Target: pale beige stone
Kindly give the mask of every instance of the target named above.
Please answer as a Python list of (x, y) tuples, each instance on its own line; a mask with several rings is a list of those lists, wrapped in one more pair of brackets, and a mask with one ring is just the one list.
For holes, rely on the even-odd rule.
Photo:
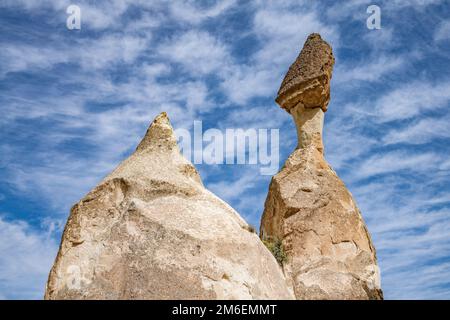
[[(299, 140), (297, 149), (292, 153), (279, 173), (272, 178), (261, 223), (260, 235), (263, 240), (272, 239), (280, 239), (288, 259), (283, 264), (284, 271), (298, 299), (382, 299), (379, 269), (377, 265), (376, 254), (369, 234), (360, 212), (351, 194), (324, 158), (323, 153), (322, 131), (326, 106), (329, 100), (329, 87), (334, 59), (329, 45), (316, 34), (312, 34), (308, 39), (299, 57), (291, 68), (280, 90), (277, 102), (292, 115), (296, 124)], [(321, 77), (327, 81), (321, 83), (317, 81)], [(292, 70), (300, 70), (294, 76)], [(289, 86), (288, 90), (282, 87)]]
[(250, 227), (231, 207), (203, 187), (200, 177), (193, 165), (180, 154), (173, 131), (167, 116), (163, 113), (155, 119), (144, 138), (132, 155), (122, 163), (93, 190), (73, 207), (64, 231), (60, 248), (49, 277), (45, 295), (45, 299), (291, 299), (293, 295), (286, 284), (281, 268)]

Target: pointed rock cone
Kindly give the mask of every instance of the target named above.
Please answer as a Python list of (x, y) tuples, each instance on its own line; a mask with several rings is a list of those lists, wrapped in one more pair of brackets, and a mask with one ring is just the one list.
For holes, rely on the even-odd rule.
[(199, 175), (193, 165), (180, 155), (172, 127), (164, 112), (156, 118), (134, 153), (122, 163), (95, 188), (73, 207), (64, 231), (59, 251), (49, 277), (45, 295), (45, 299), (288, 299), (293, 297), (286, 284), (281, 269), (274, 258), (247, 224), (232, 208), (203, 187)]
[(379, 270), (376, 259), (376, 253), (366, 226), (351, 194), (323, 157), (322, 131), (324, 112), (329, 101), (330, 81), (334, 60), (330, 46), (317, 34), (312, 34), (308, 38), (298, 58), (290, 68), (281, 87), (276, 101), (293, 116), (298, 132), (298, 148), (292, 153), (279, 173), (272, 178), (261, 222), (260, 235), (263, 241), (271, 243), (278, 243), (286, 258), (283, 266), (285, 273), (293, 288), (297, 299), (382, 299)]

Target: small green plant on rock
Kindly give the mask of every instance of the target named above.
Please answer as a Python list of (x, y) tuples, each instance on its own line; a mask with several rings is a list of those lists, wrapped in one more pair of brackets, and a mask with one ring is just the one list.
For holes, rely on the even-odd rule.
[(287, 255), (285, 251), (281, 239), (275, 238), (270, 237), (263, 240), (264, 245), (266, 246), (273, 255), (277, 261), (280, 265), (284, 265), (282, 264), (287, 261)]

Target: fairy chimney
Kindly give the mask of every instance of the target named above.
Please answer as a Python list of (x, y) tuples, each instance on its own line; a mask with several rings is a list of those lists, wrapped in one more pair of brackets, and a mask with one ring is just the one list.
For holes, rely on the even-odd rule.
[(307, 39), (299, 56), (291, 66), (283, 81), (275, 101), (292, 116), (297, 127), (298, 145), (296, 149), (289, 157), (280, 172), (273, 177), (266, 200), (260, 228), (260, 237), (267, 242), (279, 242), (287, 258), (283, 263), (283, 268), (297, 299), (382, 299), (379, 270), (374, 246), (360, 212), (350, 192), (324, 158), (322, 135), (324, 117), (330, 98), (330, 83), (334, 61), (331, 46), (321, 38), (320, 34), (311, 34)]
[(205, 188), (195, 167), (180, 154), (174, 132), (166, 114), (162, 113), (154, 121), (134, 153), (120, 165), (72, 208), (63, 235), (59, 251), (49, 277), (45, 295), (45, 299), (290, 299), (294, 297), (286, 284), (280, 267), (252, 229), (236, 211)]

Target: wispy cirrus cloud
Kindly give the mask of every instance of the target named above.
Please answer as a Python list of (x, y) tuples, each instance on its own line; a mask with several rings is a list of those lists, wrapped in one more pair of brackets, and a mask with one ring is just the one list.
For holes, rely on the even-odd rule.
[(377, 113), (380, 122), (384, 122), (409, 119), (422, 113), (427, 111), (440, 109), (448, 107), (448, 104), (450, 100), (450, 81), (442, 81), (435, 84), (427, 81), (415, 81), (396, 88), (380, 98), (376, 103), (374, 109)]
[(381, 55), (372, 60), (366, 61), (354, 66), (348, 64), (337, 66), (334, 78), (334, 83), (337, 85), (352, 81), (381, 81), (382, 77), (406, 65), (406, 57), (390, 56)]
[(449, 40), (450, 38), (450, 20), (443, 20), (436, 30), (434, 34), (434, 37), (435, 41), (440, 41)]
[(365, 160), (361, 164), (361, 165), (355, 168), (355, 173), (353, 177), (366, 179), (377, 175), (391, 173), (401, 174), (402, 173), (413, 174), (431, 170), (437, 167), (442, 160), (437, 154), (431, 153), (412, 153), (397, 151), (388, 153), (384, 153), (380, 155), (375, 155)]
[(26, 221), (8, 221), (0, 217), (0, 287), (2, 288), (0, 298), (19, 299), (26, 297), (30, 299), (43, 299), (44, 286), (47, 279), (49, 270), (54, 259), (54, 253), (57, 249), (57, 244), (53, 237), (48, 234), (40, 232), (32, 227)]
[(226, 46), (213, 36), (207, 32), (201, 31), (189, 31), (174, 38), (159, 46), (158, 52), (163, 57), (175, 63), (181, 64), (187, 71), (192, 72), (194, 76), (201, 76), (216, 71), (223, 71), (230, 62), (231, 59)]
[(216, 1), (212, 5), (205, 7), (206, 6), (201, 6), (199, 2), (190, 0), (185, 1), (181, 1), (176, 3), (170, 3), (170, 12), (176, 19), (193, 24), (198, 24), (204, 21), (204, 20), (214, 18), (226, 12), (231, 9), (236, 5), (237, 1), (233, 0)]
[(430, 117), (416, 121), (407, 126), (400, 129), (392, 129), (388, 134), (383, 137), (383, 141), (387, 144), (395, 144), (399, 143), (410, 144), (421, 144), (428, 143), (436, 139), (450, 139), (450, 128), (448, 123), (447, 114), (444, 118), (438, 117), (439, 118)]

